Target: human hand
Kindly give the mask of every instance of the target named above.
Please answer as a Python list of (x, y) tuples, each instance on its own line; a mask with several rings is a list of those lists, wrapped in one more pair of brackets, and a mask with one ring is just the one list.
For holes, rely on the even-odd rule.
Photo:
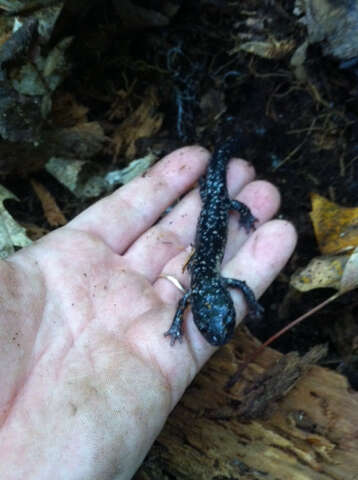
[[(181, 270), (188, 256), (187, 248), (194, 240), (197, 219), (201, 206), (198, 190), (191, 191), (165, 216), (155, 223), (169, 206), (189, 189), (205, 170), (209, 153), (200, 147), (187, 147), (174, 152), (156, 164), (144, 177), (138, 178), (92, 206), (64, 227), (54, 232), (0, 264), (0, 477), (9, 480), (28, 479), (129, 479), (135, 472), (163, 425), (168, 415), (201, 367), (215, 350), (202, 337), (193, 323), (190, 313), (186, 317), (184, 342), (173, 347), (163, 333), (170, 327), (181, 293), (160, 274), (172, 274), (185, 286), (189, 286), (189, 275)], [(258, 296), (269, 286), (292, 252), (296, 239), (294, 229), (287, 221), (268, 221), (279, 208), (279, 194), (271, 184), (254, 180), (254, 169), (246, 162), (234, 159), (228, 167), (229, 193), (247, 204), (258, 219), (257, 230), (249, 235), (238, 227), (237, 216), (231, 215), (223, 272), (227, 276), (245, 280)], [(239, 321), (243, 318), (247, 307), (240, 293), (232, 291)]]

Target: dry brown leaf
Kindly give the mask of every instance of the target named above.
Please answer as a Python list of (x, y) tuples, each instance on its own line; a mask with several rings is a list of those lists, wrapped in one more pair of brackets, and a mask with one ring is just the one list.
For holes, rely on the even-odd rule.
[(116, 91), (115, 98), (110, 107), (107, 117), (111, 120), (122, 120), (128, 117), (132, 109), (133, 90), (136, 82), (134, 81), (130, 87), (130, 88), (126, 90), (122, 89)]
[(258, 56), (263, 58), (272, 59), (277, 59), (285, 57), (288, 54), (295, 48), (295, 41), (292, 39), (278, 40), (271, 38), (266, 41), (252, 41), (241, 43), (233, 48), (229, 53), (232, 54), (238, 53), (240, 51), (244, 51)]
[(49, 224), (54, 227), (65, 225), (68, 222), (58, 206), (55, 200), (48, 190), (40, 183), (32, 179), (31, 182), (32, 186), (42, 205), (43, 210), (46, 218)]
[(62, 93), (57, 94), (53, 100), (53, 106), (52, 110), (54, 118), (56, 125), (64, 127), (71, 127), (79, 123), (83, 123), (88, 121), (87, 115), (88, 111), (88, 108), (78, 103), (74, 96), (69, 93)]
[(158, 112), (159, 101), (156, 89), (150, 87), (146, 92), (142, 104), (125, 120), (124, 120), (116, 130), (113, 137), (114, 150), (115, 158), (122, 154), (129, 159), (134, 159), (136, 152), (135, 142), (140, 138), (150, 137), (160, 130), (163, 120), (163, 114)]
[(317, 194), (313, 193), (311, 196), (312, 210), (310, 214), (316, 237), (320, 250), (323, 254), (335, 254), (352, 250), (358, 246), (358, 208), (352, 208), (342, 207), (332, 202)]
[(30, 223), (23, 223), (23, 226), (26, 230), (26, 232), (28, 236), (32, 241), (36, 241), (38, 240), (50, 232), (50, 230), (46, 228), (40, 227), (34, 224)]

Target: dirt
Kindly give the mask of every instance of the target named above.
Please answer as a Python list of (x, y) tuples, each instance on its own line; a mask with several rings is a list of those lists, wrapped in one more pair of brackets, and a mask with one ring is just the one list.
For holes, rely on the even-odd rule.
[[(264, 323), (250, 326), (256, 337), (265, 340), (287, 323), (308, 310), (333, 292), (325, 290), (300, 295), (289, 289), (290, 274), (319, 254), (309, 216), (311, 192), (316, 192), (342, 205), (356, 206), (358, 191), (358, 98), (357, 75), (353, 69), (340, 69), (339, 60), (323, 56), (320, 43), (309, 46), (304, 65), (306, 79), (299, 82), (290, 63), (291, 56), (307, 37), (306, 28), (293, 13), (293, 2), (284, 0), (275, 2), (247, 0), (232, 2), (210, 0), (198, 2), (182, 1), (176, 14), (167, 16), (169, 24), (157, 27), (132, 25), (128, 19), (125, 23), (112, 2), (97, 2), (80, 17), (63, 22), (76, 38), (70, 52), (71, 74), (60, 89), (59, 95), (70, 92), (78, 103), (87, 107), (89, 120), (100, 122), (110, 140), (96, 161), (101, 167), (124, 166), (132, 159), (124, 154), (116, 154), (115, 132), (124, 119), (109, 114), (118, 98), (118, 92), (129, 92), (124, 112), (129, 114), (141, 105), (146, 90), (151, 86), (156, 89), (159, 100), (158, 110), (163, 116), (163, 123), (159, 131), (148, 138), (136, 141), (136, 159), (150, 150), (162, 155), (184, 144), (195, 142), (210, 148), (227, 133), (240, 129), (245, 145), (244, 154), (254, 165), (260, 178), (268, 179), (278, 186), (282, 195), (282, 205), (279, 216), (293, 222), (299, 234), (297, 249), (284, 271), (264, 295), (262, 302), (266, 310)], [(353, 291), (308, 319), (275, 342), (274, 347), (285, 353), (295, 350), (303, 354), (316, 345), (328, 342), (329, 350), (323, 364), (347, 374), (352, 387), (358, 388), (353, 334), (357, 327), (358, 309), (357, 296)], [(20, 197), (21, 203), (9, 206), (17, 221), (34, 224), (49, 230), (39, 202), (31, 188), (28, 174), (23, 177), (9, 175), (3, 178), (4, 185)], [(49, 189), (69, 220), (89, 204), (88, 200), (79, 201), (42, 169), (31, 174)], [(266, 58), (242, 50), (229, 54), (243, 41), (266, 42), (276, 40)], [(168, 2), (136, 2), (161, 13)]]

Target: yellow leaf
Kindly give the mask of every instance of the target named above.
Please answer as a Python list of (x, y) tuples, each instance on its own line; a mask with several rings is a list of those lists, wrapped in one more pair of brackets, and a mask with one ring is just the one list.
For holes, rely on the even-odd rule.
[(290, 281), (291, 286), (302, 292), (320, 288), (334, 288), (342, 293), (352, 290), (358, 287), (358, 248), (356, 248), (352, 254), (331, 255), (313, 258), (305, 268), (298, 271), (293, 274)]
[(320, 250), (323, 254), (335, 254), (352, 250), (358, 246), (358, 208), (352, 208), (342, 207), (332, 202), (317, 194), (311, 194), (312, 210), (310, 214), (316, 237)]
[(345, 266), (348, 262), (349, 256), (345, 255), (330, 256), (325, 256), (313, 258), (305, 268), (293, 274), (291, 278), (290, 284), (299, 291), (304, 292), (319, 288), (334, 288), (338, 290), (340, 289), (341, 281)]

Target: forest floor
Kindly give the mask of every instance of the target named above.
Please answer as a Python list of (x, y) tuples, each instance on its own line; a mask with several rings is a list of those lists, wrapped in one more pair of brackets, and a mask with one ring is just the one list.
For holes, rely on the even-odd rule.
[[(70, 73), (56, 93), (54, 116), (68, 107), (72, 120), (84, 114), (87, 120), (97, 122), (103, 130), (106, 140), (100, 153), (90, 161), (104, 171), (127, 166), (133, 159), (145, 157), (149, 151), (161, 156), (185, 144), (199, 143), (210, 149), (225, 135), (240, 130), (243, 140), (243, 156), (254, 164), (259, 178), (265, 178), (277, 185), (283, 195), (279, 216), (293, 222), (299, 234), (298, 246), (288, 265), (264, 296), (265, 321), (251, 328), (253, 334), (261, 340), (265, 340), (293, 319), (304, 313), (333, 293), (329, 289), (314, 290), (305, 294), (294, 293), (288, 282), (292, 274), (320, 254), (310, 217), (311, 193), (317, 193), (342, 206), (356, 207), (358, 194), (358, 92), (356, 71), (342, 67), (338, 59), (324, 55), (319, 42), (308, 47), (300, 73), (292, 65), (292, 56), (307, 38), (307, 28), (293, 12), (293, 1), (284, 0), (275, 2), (246, 0), (228, 2), (213, 1), (185, 2), (167, 14), (167, 25), (153, 26), (151, 15), (138, 25), (115, 7), (115, 2), (98, 2), (78, 19), (66, 25), (74, 40), (69, 52)], [(330, 349), (321, 364), (346, 374), (352, 387), (358, 388), (356, 349), (358, 334), (358, 297), (353, 290), (309, 318), (276, 341), (272, 346), (284, 353), (295, 350), (302, 354), (319, 344), (327, 343)], [(35, 180), (43, 185), (55, 199), (65, 217), (69, 220), (96, 199), (77, 198), (41, 167), (27, 172), (2, 174), (2, 182), (21, 202), (9, 202), (9, 210), (20, 224), (35, 226), (44, 233), (52, 229), (30, 182)], [(159, 9), (167, 2), (143, 2)]]

